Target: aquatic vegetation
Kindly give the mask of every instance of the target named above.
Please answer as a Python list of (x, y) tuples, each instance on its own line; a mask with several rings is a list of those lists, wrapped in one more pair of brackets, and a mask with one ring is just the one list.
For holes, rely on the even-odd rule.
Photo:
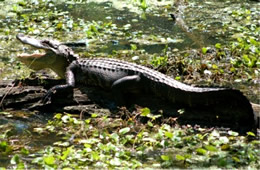
[[(22, 79), (31, 75), (32, 71), (15, 59), (19, 49), (26, 52), (27, 48), (16, 42), (15, 35), (20, 32), (30, 35), (41, 37), (49, 37), (64, 42), (82, 42), (86, 45), (72, 48), (83, 57), (112, 57), (139, 63), (156, 69), (180, 81), (190, 84), (215, 86), (224, 85), (241, 89), (254, 102), (259, 102), (260, 61), (259, 26), (259, 4), (252, 1), (248, 2), (226, 1), (210, 1), (204, 2), (193, 0), (185, 2), (182, 7), (183, 23), (189, 32), (184, 32), (177, 23), (173, 21), (169, 14), (176, 14), (176, 5), (170, 0), (152, 1), (148, 0), (116, 1), (105, 2), (105, 0), (86, 1), (82, 0), (58, 1), (46, 0), (13, 0), (9, 1), (0, 1), (0, 79)], [(26, 113), (18, 116), (6, 111), (0, 111), (0, 167), (11, 169), (41, 168), (52, 169), (76, 169), (88, 167), (95, 168), (103, 167), (110, 168), (235, 168), (251, 168), (259, 169), (259, 135), (249, 131), (245, 136), (233, 131), (214, 128), (204, 128), (197, 126), (179, 126), (176, 118), (167, 119), (161, 114), (153, 115), (148, 108), (137, 108), (132, 111), (122, 110), (111, 116), (105, 116), (101, 113), (82, 116), (56, 113), (53, 118), (49, 118), (47, 124), (38, 122), (33, 119), (27, 119)], [(28, 122), (35, 122), (31, 126)], [(179, 110), (180, 114), (185, 111)]]
[[(93, 114), (89, 117), (79, 118), (78, 116), (69, 114), (59, 114), (54, 115), (54, 119), (49, 121), (47, 125), (42, 127), (41, 134), (38, 130), (34, 132), (41, 136), (45, 135), (49, 133), (55, 134), (59, 140), (41, 150), (36, 152), (32, 152), (28, 149), (23, 148), (13, 151), (13, 156), (8, 167), (11, 168), (27, 167), (50, 168), (78, 168), (91, 167), (96, 168), (100, 167), (113, 168), (119, 167), (124, 168), (162, 168), (177, 167), (181, 168), (196, 167), (212, 167), (235, 168), (241, 168), (245, 166), (253, 168), (259, 168), (259, 142), (256, 138), (254, 132), (248, 132), (248, 136), (240, 136), (237, 132), (231, 131), (221, 131), (221, 130), (187, 126), (182, 127), (170, 125), (171, 119), (163, 119), (163, 123), (158, 124), (157, 121), (161, 116), (160, 114), (156, 115), (151, 114), (149, 109), (145, 108), (132, 113), (121, 111), (121, 115), (112, 118), (100, 116), (97, 114)], [(8, 143), (4, 141), (0, 145), (0, 154), (7, 153), (10, 147)], [(121, 118), (126, 116), (126, 120)]]

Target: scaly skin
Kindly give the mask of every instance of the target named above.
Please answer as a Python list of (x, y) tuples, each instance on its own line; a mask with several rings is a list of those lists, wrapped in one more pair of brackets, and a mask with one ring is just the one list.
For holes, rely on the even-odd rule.
[(46, 50), (46, 54), (21, 55), (17, 58), (23, 62), (31, 68), (38, 70), (44, 68), (49, 68), (56, 72), (60, 77), (66, 79), (66, 84), (54, 86), (48, 92), (45, 99), (48, 99), (54, 91), (73, 88), (79, 84), (82, 84), (101, 87), (112, 91), (118, 104), (123, 104), (123, 94), (126, 92), (138, 92), (138, 93), (146, 91), (175, 103), (182, 105), (199, 107), (202, 106), (207, 106), (222, 107), (223, 105), (228, 106), (228, 109), (239, 108), (243, 112), (249, 115), (250, 121), (253, 111), (249, 101), (246, 98), (239, 90), (223, 88), (204, 88), (194, 87), (182, 83), (175, 80), (170, 77), (159, 72), (143, 66), (128, 62), (115, 59), (96, 58), (94, 59), (81, 59), (68, 47), (56, 41), (50, 40), (38, 40), (18, 33), (17, 39), (26, 44)]

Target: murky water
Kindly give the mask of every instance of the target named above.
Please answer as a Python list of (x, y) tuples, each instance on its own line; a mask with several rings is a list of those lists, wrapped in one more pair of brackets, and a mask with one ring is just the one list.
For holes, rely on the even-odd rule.
[[(0, 112), (0, 129), (1, 127), (0, 134), (0, 142), (2, 142), (2, 138), (4, 139), (8, 139), (12, 148), (14, 153), (17, 149), (25, 148), (35, 152), (42, 149), (46, 146), (50, 145), (60, 139), (54, 134), (41, 134), (35, 132), (35, 128), (40, 128), (44, 126), (53, 116), (53, 114), (41, 113), (36, 114), (32, 112), (18, 111), (10, 111), (6, 112)], [(0, 160), (0, 167), (4, 167), (10, 164), (10, 158), (9, 154), (5, 154), (1, 155)]]
[[(120, 27), (122, 27), (128, 24), (130, 25), (130, 29), (127, 30), (128, 32), (137, 34), (140, 33), (143, 35), (153, 35), (170, 38), (174, 41), (166, 43), (168, 46), (172, 48), (182, 49), (187, 48), (197, 48), (207, 44), (208, 45), (212, 45), (219, 41), (215, 38), (209, 36), (211, 35), (207, 33), (202, 33), (204, 34), (200, 36), (198, 31), (194, 30), (193, 34), (199, 35), (197, 38), (201, 40), (199, 45), (190, 38), (176, 22), (172, 20), (169, 14), (159, 15), (163, 11), (157, 11), (158, 15), (150, 14), (149, 13), (145, 15), (145, 19), (138, 14), (130, 11), (126, 8), (122, 10), (117, 9), (112, 7), (110, 3), (101, 3), (99, 4), (91, 2), (86, 4), (76, 4), (72, 6), (70, 5), (62, 4), (57, 6), (58, 8), (69, 12), (73, 17), (78, 18), (82, 18), (86, 20), (93, 21), (91, 20), (98, 21), (109, 22), (111, 21)], [(165, 43), (158, 43), (148, 44), (139, 42), (140, 48), (144, 48), (146, 52), (151, 53), (160, 53), (165, 47)], [(111, 53), (113, 50), (124, 49), (130, 49), (130, 44), (134, 42), (122, 40), (115, 44), (112, 42), (106, 45), (108, 46), (107, 50), (103, 51), (100, 49), (99, 51)], [(177, 43), (173, 40), (177, 40), (181, 39), (183, 41)]]

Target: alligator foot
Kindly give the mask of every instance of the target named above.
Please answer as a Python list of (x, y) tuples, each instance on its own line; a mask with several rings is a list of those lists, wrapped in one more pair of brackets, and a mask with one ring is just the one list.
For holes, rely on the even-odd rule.
[(51, 89), (49, 90), (48, 91), (41, 100), (40, 102), (43, 104), (47, 104), (51, 103), (51, 100), (54, 93), (55, 95), (56, 91), (52, 91)]
[(68, 94), (67, 98), (68, 96), (69, 98), (69, 94), (73, 94), (73, 88), (71, 86), (67, 85), (57, 85), (53, 87), (49, 90), (47, 92), (44, 96), (41, 101), (41, 103), (46, 104), (53, 103), (53, 101), (56, 101), (52, 99), (63, 97), (64, 99), (64, 94)]

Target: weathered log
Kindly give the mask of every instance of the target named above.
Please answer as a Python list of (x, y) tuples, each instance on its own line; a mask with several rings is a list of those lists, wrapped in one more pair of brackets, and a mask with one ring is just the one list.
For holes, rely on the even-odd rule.
[[(84, 112), (86, 113), (115, 114), (116, 110), (114, 99), (111, 93), (95, 87), (80, 87), (73, 90), (73, 92), (65, 91), (54, 95), (52, 101), (44, 105), (41, 101), (42, 97), (44, 96), (48, 89), (55, 85), (65, 83), (64, 80), (48, 79), (50, 78), (42, 79), (34, 78), (36, 79), (28, 79), (16, 81), (0, 81), (0, 109), (3, 110), (9, 109), (18, 110), (30, 110), (42, 112), (58, 112), (79, 113)], [(243, 131), (251, 130), (255, 127), (252, 123), (248, 123), (242, 120), (248, 120), (249, 115), (243, 115), (243, 112), (238, 114), (239, 110), (226, 108), (218, 108), (212, 109), (211, 107), (195, 108), (184, 108), (181, 106), (176, 106), (173, 104), (148, 94), (144, 94), (140, 96), (127, 96), (128, 108), (129, 109), (133, 108), (133, 103), (143, 107), (147, 107), (151, 109), (152, 113), (157, 113), (162, 112), (164, 116), (169, 116), (177, 118), (178, 123), (197, 124), (211, 126), (219, 126), (228, 127), (236, 130)]]

